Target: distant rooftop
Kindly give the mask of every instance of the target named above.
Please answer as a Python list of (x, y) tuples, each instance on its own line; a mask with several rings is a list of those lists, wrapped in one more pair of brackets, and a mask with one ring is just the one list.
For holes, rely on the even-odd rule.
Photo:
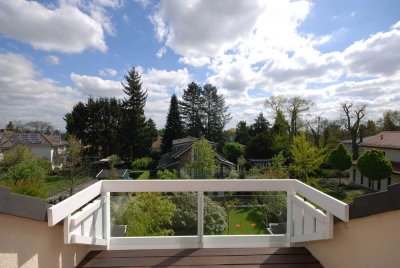
[(65, 145), (66, 141), (62, 140), (60, 136), (56, 136), (39, 133), (19, 133), (7, 132), (0, 134), (1, 147), (6, 148), (14, 147), (14, 146), (22, 144), (27, 145), (48, 145), (56, 147), (56, 146)]
[(359, 144), (359, 146), (366, 147), (389, 148), (387, 149), (400, 149), (400, 131), (384, 131), (374, 136), (369, 137)]

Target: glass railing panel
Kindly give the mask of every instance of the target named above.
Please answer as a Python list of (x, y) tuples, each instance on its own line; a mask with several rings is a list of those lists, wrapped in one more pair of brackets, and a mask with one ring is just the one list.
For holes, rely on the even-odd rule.
[(255, 235), (278, 234), (282, 234), (286, 233), (286, 216), (287, 208), (285, 192), (262, 192), (242, 193), (220, 192), (214, 192), (205, 194), (204, 219), (204, 235)]
[(197, 235), (197, 209), (198, 205), (197, 198), (197, 193), (189, 192), (183, 193), (124, 193), (122, 194), (112, 193), (110, 198), (111, 202), (111, 237), (117, 237), (157, 236), (178, 236)]

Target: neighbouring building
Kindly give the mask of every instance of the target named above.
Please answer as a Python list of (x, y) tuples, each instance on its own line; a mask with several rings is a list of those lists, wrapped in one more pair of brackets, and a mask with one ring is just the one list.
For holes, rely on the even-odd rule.
[[(352, 167), (350, 170), (350, 177), (351, 181), (357, 184), (376, 190), (386, 190), (388, 185), (395, 183), (400, 182), (400, 131), (384, 131), (376, 135), (364, 138), (362, 142), (358, 144), (360, 154), (368, 150), (373, 149), (377, 149), (383, 151), (386, 157), (390, 160), (392, 164), (393, 170), (392, 176), (386, 179), (381, 180), (381, 187), (382, 188), (378, 189), (378, 181), (373, 181), (366, 177), (362, 175), (356, 167), (356, 162), (354, 162)], [(351, 141), (343, 141), (343, 143), (351, 153)]]
[(51, 162), (52, 168), (61, 168), (66, 151), (67, 142), (63, 140), (60, 136), (50, 135), (45, 134), (41, 133), (24, 133), (4, 132), (0, 134), (0, 153), (14, 148), (19, 145), (26, 145), (31, 151), (35, 155), (40, 158), (46, 158)]
[[(156, 170), (168, 169), (169, 170), (176, 170), (181, 178), (185, 176), (185, 172), (184, 168), (186, 164), (190, 162), (193, 156), (192, 151), (192, 146), (195, 141), (197, 141), (197, 138), (191, 137), (190, 136), (181, 139), (173, 140), (173, 145), (170, 152), (166, 153), (162, 155)], [(215, 173), (216, 178), (222, 178), (227, 176), (232, 168), (236, 168), (235, 164), (227, 160), (216, 151), (217, 144), (211, 141), (210, 143), (215, 153), (215, 157), (218, 167), (216, 174)]]

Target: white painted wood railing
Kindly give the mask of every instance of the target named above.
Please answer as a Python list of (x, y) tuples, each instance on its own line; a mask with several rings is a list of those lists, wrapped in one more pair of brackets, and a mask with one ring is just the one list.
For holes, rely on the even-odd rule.
[[(297, 180), (285, 179), (270, 179), (266, 180), (149, 180), (145, 181), (123, 180), (104, 180), (96, 183), (48, 209), (48, 225), (52, 226), (64, 220), (64, 238), (65, 243), (105, 246), (110, 249), (179, 248), (216, 247), (247, 247), (290, 246), (294, 243), (333, 238), (333, 217), (335, 216), (344, 221), (348, 221), (349, 209), (348, 205)], [(120, 193), (125, 192), (198, 192), (198, 232), (196, 236), (131, 237), (111, 237), (110, 204), (110, 192)], [(287, 193), (287, 234), (275, 235), (219, 235), (215, 236), (203, 234), (203, 226), (204, 192), (243, 192), (247, 191), (266, 192), (275, 191), (283, 191)], [(310, 201), (325, 211), (317, 209)]]

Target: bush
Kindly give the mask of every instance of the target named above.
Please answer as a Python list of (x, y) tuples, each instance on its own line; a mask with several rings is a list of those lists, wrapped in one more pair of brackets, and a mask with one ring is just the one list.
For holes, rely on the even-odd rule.
[(131, 168), (134, 170), (141, 170), (149, 168), (149, 167), (152, 163), (152, 158), (148, 157), (142, 157), (144, 158), (139, 158), (134, 160), (131, 165)]
[(239, 175), (235, 169), (231, 169), (229, 172), (228, 177), (230, 179), (238, 179), (239, 177)]
[(177, 171), (175, 170), (170, 171), (166, 169), (165, 170), (161, 170), (157, 171), (157, 179), (164, 180), (171, 180), (176, 179), (178, 178)]
[(46, 191), (44, 182), (33, 178), (29, 178), (29, 179), (17, 181), (12, 187), (12, 191), (16, 193), (44, 199), (48, 196)]

